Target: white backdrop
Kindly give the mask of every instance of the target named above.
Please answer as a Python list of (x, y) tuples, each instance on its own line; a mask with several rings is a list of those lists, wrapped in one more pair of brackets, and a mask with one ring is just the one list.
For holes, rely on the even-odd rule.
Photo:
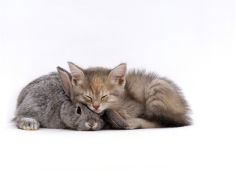
[[(1, 176), (43, 176), (47, 175), (60, 176), (70, 175), (85, 176), (207, 176), (236, 176), (234, 168), (236, 161), (235, 127), (236, 121), (235, 111), (236, 89), (235, 79), (236, 41), (236, 4), (234, 0), (141, 0), (69, 0), (65, 1), (55, 0), (0, 0), (0, 56), (1, 64), (0, 77), (1, 81), (0, 122), (0, 172)], [(140, 68), (156, 72), (175, 81), (182, 89), (193, 110), (192, 117), (194, 121), (193, 126), (183, 128), (117, 131), (81, 132), (65, 130), (50, 130), (42, 129), (32, 132), (18, 130), (10, 122), (14, 114), (16, 99), (19, 92), (28, 82), (37, 77), (55, 70), (58, 65), (68, 69), (66, 61), (72, 61), (82, 67), (98, 66), (113, 67), (122, 62), (126, 62), (129, 68)]]

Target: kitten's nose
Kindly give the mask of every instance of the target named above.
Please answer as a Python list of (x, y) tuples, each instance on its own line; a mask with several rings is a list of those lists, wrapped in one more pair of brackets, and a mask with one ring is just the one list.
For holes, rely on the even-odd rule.
[(100, 106), (101, 105), (93, 105), (93, 107), (97, 110)]

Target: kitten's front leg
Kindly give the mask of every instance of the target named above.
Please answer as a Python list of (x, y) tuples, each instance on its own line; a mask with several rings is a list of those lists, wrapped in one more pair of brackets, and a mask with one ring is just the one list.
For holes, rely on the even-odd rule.
[[(118, 112), (122, 115), (123, 118), (124, 116), (125, 120), (128, 125), (129, 126), (125, 129), (142, 129), (155, 128), (159, 128), (162, 126), (156, 121), (151, 121), (146, 119), (142, 117), (140, 117), (133, 111), (132, 113), (132, 110), (122, 109), (124, 110), (119, 110), (122, 112)], [(141, 113), (140, 111), (139, 115)]]
[(141, 129), (156, 128), (161, 128), (161, 125), (156, 122), (151, 122), (153, 121), (146, 120), (142, 118), (130, 118), (126, 120), (128, 125), (130, 125), (125, 129)]
[(106, 119), (110, 124), (113, 128), (120, 129), (126, 129), (130, 126), (126, 123), (126, 120), (117, 112), (110, 109), (106, 110)]
[(131, 129), (148, 128), (158, 128), (162, 127), (156, 122), (153, 122), (146, 120), (142, 118), (129, 118), (125, 116), (124, 117), (122, 116), (117, 112), (109, 109), (109, 110), (106, 111), (107, 118), (106, 116), (108, 122), (112, 125), (113, 128), (122, 129), (127, 129), (127, 130)]

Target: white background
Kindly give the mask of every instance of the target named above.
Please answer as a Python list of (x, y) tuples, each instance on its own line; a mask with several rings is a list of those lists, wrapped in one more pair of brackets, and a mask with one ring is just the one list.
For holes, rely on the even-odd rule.
[[(0, 0), (0, 59), (1, 63), (0, 76), (1, 81), (0, 94), (0, 176), (8, 176), (73, 176), (195, 176), (236, 176), (235, 168), (236, 160), (235, 126), (236, 122), (235, 110), (236, 90), (235, 78), (236, 42), (236, 5), (234, 0), (111, 0)], [(55, 67), (59, 65), (68, 69), (66, 61), (72, 61), (82, 67), (98, 66), (113, 67), (122, 62), (127, 62), (129, 68), (141, 68), (156, 72), (173, 80), (181, 87), (192, 108), (193, 126), (181, 128), (122, 131), (81, 132), (66, 130), (53, 130), (41, 129), (37, 131), (24, 131), (16, 129), (10, 121), (13, 117), (18, 93), (27, 83), (39, 76), (54, 71)]]

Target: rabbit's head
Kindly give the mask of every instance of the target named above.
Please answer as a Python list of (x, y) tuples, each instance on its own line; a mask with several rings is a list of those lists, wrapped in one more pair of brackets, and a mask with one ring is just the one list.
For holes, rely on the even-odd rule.
[(104, 122), (100, 115), (94, 112), (93, 112), (89, 109), (85, 105), (81, 104), (74, 105), (72, 102), (68, 101), (67, 101), (63, 103), (61, 107), (60, 115), (64, 123), (69, 127), (73, 129), (80, 130), (99, 130), (103, 128), (104, 124)]
[(99, 130), (103, 128), (104, 126), (104, 122), (100, 115), (90, 110), (87, 106), (80, 103), (75, 104), (73, 100), (74, 100), (71, 81), (71, 75), (65, 70), (63, 68), (57, 67), (58, 73), (60, 77), (61, 82), (66, 95), (68, 96), (68, 99), (64, 101), (65, 102), (61, 105), (60, 116), (63, 122), (70, 128), (78, 130)]

